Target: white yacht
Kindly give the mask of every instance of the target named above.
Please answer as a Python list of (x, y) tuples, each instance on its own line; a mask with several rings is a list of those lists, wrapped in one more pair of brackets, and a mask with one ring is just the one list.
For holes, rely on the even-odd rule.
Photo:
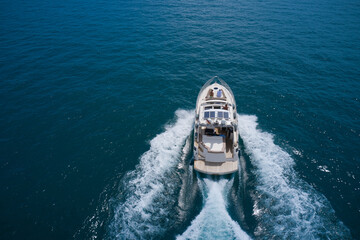
[(219, 77), (215, 76), (205, 83), (198, 96), (196, 104), (196, 113), (194, 135), (194, 169), (199, 172), (212, 175), (223, 175), (236, 172), (238, 169), (239, 154), (237, 120), (236, 104), (233, 93), (228, 85)]

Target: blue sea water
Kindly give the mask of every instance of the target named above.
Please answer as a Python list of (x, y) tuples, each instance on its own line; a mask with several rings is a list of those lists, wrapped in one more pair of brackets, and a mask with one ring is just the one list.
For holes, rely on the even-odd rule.
[[(0, 202), (1, 212), (0, 239), (198, 239), (360, 239), (360, 157), (360, 2), (355, 0), (257, 0), (253, 1), (243, 0), (172, 0), (46, 1), (0, 1)], [(191, 166), (193, 112), (198, 91), (207, 80), (217, 74), (230, 85), (237, 101), (241, 149), (240, 171), (229, 179), (211, 179), (196, 175)]]

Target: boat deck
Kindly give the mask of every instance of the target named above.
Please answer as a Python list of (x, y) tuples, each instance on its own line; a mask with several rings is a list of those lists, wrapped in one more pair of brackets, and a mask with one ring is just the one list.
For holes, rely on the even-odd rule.
[(221, 175), (233, 173), (237, 171), (238, 169), (238, 161), (217, 162), (206, 162), (203, 160), (195, 160), (194, 162), (194, 166), (195, 170), (196, 170), (203, 173), (213, 175)]

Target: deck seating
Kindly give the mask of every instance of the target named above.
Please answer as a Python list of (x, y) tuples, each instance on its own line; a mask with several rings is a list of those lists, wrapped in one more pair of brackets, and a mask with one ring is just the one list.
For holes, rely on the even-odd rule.
[(225, 148), (225, 144), (224, 139), (222, 136), (210, 136), (204, 135), (203, 138), (203, 144), (208, 151), (209, 152), (217, 153), (224, 152)]

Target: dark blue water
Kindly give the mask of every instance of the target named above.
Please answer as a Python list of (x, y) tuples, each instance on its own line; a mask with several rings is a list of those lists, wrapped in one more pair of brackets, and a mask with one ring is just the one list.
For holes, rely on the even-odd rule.
[[(0, 239), (114, 239), (201, 239), (209, 237), (228, 239), (246, 238), (265, 239), (360, 239), (358, 224), (360, 219), (360, 3), (355, 0), (203, 1), (184, 0), (176, 1), (72, 1), (11, 1), (5, 0), (0, 3), (0, 203), (1, 212)], [(216, 74), (229, 84), (237, 100), (242, 153), (241, 170), (229, 179), (213, 180), (194, 174), (191, 167), (191, 131), (196, 97), (202, 85)]]

